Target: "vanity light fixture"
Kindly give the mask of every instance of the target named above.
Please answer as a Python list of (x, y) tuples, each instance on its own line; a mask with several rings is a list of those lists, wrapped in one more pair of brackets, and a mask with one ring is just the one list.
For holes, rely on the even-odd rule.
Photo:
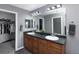
[(59, 3), (58, 5), (47, 8), (48, 11), (56, 9), (62, 7), (61, 3), (60, 5)]
[(51, 7), (47, 8), (48, 11), (52, 10), (49, 8)]
[(36, 13), (32, 13), (33, 16), (39, 15), (41, 13), (38, 11), (34, 12)]
[(36, 13), (33, 14), (36, 15)]
[(51, 7), (52, 8), (52, 10), (55, 9), (55, 6)]
[(40, 14), (38, 10), (36, 13), (38, 16)]
[[(50, 7), (49, 7), (45, 10), (49, 11), (60, 8), (62, 7), (62, 4), (58, 4), (58, 5)], [(37, 11), (31, 15), (36, 16), (42, 14), (38, 11)]]
[(31, 15), (34, 16), (34, 14)]
[(35, 16), (36, 14), (37, 13), (32, 13), (32, 16)]
[(38, 12), (35, 13), (38, 14)]
[(59, 8), (61, 7), (61, 6), (60, 4), (55, 7)]

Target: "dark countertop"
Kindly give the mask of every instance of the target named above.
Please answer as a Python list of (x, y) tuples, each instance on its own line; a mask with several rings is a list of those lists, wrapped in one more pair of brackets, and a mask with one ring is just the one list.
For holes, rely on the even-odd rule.
[[(25, 32), (23, 33), (34, 37), (35, 37), (47, 40), (49, 39), (46, 39), (45, 36), (48, 36), (52, 34), (47, 33), (37, 32), (33, 32), (36, 34), (26, 34), (30, 32)], [(56, 42), (56, 43), (64, 45), (62, 44), (65, 44), (66, 38), (66, 36), (54, 35), (51, 36), (54, 36), (59, 37), (59, 40), (49, 40), (50, 41)]]

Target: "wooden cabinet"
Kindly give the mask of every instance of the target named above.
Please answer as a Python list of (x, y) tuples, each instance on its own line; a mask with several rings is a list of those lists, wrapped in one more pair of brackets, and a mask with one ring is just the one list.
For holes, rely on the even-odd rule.
[(39, 53), (38, 49), (39, 47), (38, 43), (39, 45), (39, 40), (37, 38), (33, 38), (32, 43), (32, 47), (33, 51), (32, 49), (33, 53), (37, 54), (38, 53)]
[(28, 42), (28, 44), (29, 48), (28, 48), (31, 52), (32, 50), (32, 41), (31, 37), (27, 38), (29, 39)]
[(24, 44), (25, 48), (28, 48), (28, 50), (32, 51), (32, 38), (30, 36), (26, 35), (27, 36), (23, 36), (25, 37), (24, 40)]
[(61, 45), (57, 44), (53, 42), (48, 41), (48, 53), (51, 54), (60, 54), (61, 52)]
[(24, 35), (24, 47), (27, 48), (28, 48), (28, 39), (26, 35)]
[(25, 36), (24, 34), (24, 44), (25, 48), (32, 52), (32, 53), (39, 54), (63, 54), (64, 52), (64, 45), (59, 44), (55, 42), (46, 40), (44, 39), (40, 39), (26, 34)]
[(39, 53), (42, 54), (47, 54), (48, 52), (48, 42), (44, 40), (39, 39)]
[(60, 54), (65, 52), (63, 51), (61, 50), (64, 50), (63, 45), (58, 44), (54, 42), (48, 41), (48, 53), (51, 54)]

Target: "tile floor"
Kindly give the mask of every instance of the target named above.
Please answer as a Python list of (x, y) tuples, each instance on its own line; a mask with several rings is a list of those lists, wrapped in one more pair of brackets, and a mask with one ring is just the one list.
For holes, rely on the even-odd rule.
[(0, 54), (14, 54), (14, 49), (15, 45), (14, 41), (15, 42), (13, 39), (12, 41), (8, 41), (3, 43), (0, 43)]
[(33, 54), (24, 48), (20, 50), (14, 53), (18, 54)]
[(15, 52), (15, 41), (13, 39), (12, 41), (8, 41), (3, 43), (0, 43), (0, 54), (31, 54), (28, 50), (24, 49), (24, 48), (20, 50)]

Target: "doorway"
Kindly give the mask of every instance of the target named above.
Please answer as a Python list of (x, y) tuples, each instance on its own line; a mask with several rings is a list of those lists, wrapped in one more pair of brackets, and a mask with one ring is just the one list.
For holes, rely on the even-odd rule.
[(38, 28), (40, 32), (44, 31), (45, 30), (44, 27), (44, 18), (39, 18), (38, 24)]
[[(0, 23), (0, 55), (2, 52), (4, 54), (7, 53), (8, 54), (9, 53), (13, 54), (15, 51), (16, 50), (16, 46), (15, 43), (16, 43), (16, 35), (17, 35), (16, 30), (17, 27), (16, 27), (17, 13), (16, 12), (10, 11), (9, 10), (5, 10), (5, 9), (0, 9), (0, 12), (2, 12), (0, 13), (2, 15), (0, 16), (0, 21), (1, 23)], [(1, 13), (2, 13), (2, 14)]]

